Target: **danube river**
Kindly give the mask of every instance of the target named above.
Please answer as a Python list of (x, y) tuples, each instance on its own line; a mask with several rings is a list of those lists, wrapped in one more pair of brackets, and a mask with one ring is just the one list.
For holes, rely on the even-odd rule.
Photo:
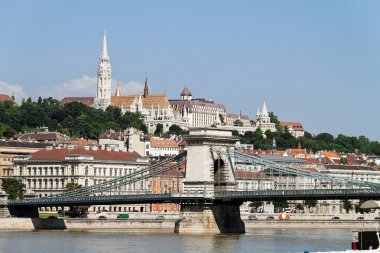
[(49, 230), (30, 232), (0, 232), (0, 253), (18, 253), (22, 252), (35, 253), (72, 253), (89, 252), (93, 253), (108, 252), (149, 252), (172, 253), (184, 252), (189, 253), (213, 252), (217, 253), (244, 252), (256, 252), (261, 253), (272, 252), (293, 252), (339, 250), (349, 249), (351, 244), (352, 236), (351, 230), (333, 229), (324, 230), (316, 229), (265, 229), (255, 230), (249, 229), (246, 234), (238, 235), (187, 235), (175, 234), (170, 231), (152, 231), (148, 232), (144, 231), (135, 232), (121, 231), (87, 231), (73, 232), (69, 231)]

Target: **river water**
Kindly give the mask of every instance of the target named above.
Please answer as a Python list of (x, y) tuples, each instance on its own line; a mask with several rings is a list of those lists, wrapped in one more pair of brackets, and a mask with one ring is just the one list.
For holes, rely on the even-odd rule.
[(146, 252), (177, 253), (181, 252), (190, 253), (215, 252), (215, 253), (246, 252), (270, 253), (277, 252), (281, 253), (290, 252), (341, 250), (349, 249), (351, 245), (352, 235), (351, 230), (333, 229), (324, 230), (316, 229), (260, 229), (252, 230), (248, 229), (246, 234), (238, 235), (185, 235), (172, 233), (172, 231), (124, 231), (85, 231), (75, 232), (59, 230), (46, 230), (30, 232), (0, 232), (0, 253), (19, 253), (23, 252), (34, 253), (74, 253), (89, 252), (93, 253), (108, 252)]

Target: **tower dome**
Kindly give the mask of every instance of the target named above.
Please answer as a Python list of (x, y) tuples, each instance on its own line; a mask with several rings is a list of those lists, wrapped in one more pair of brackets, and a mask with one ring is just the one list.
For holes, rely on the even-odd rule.
[(188, 88), (186, 87), (188, 86), (185, 86), (181, 93), (181, 96), (192, 96), (192, 95)]
[(192, 99), (192, 95), (190, 91), (187, 87), (188, 86), (185, 86), (181, 93), (181, 99), (184, 100), (190, 100)]

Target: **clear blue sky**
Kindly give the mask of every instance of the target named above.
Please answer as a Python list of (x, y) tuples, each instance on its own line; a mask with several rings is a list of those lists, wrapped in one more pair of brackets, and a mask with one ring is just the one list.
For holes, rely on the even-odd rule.
[(65, 96), (95, 96), (97, 63), (101, 50), (103, 30), (108, 30), (108, 49), (111, 59), (113, 79), (119, 79), (123, 86), (122, 94), (140, 89), (147, 71), (152, 94), (166, 92), (168, 98), (177, 98), (186, 83), (194, 97), (201, 97), (225, 104), (229, 112), (246, 114), (253, 118), (259, 106), (266, 101), (269, 110), (274, 112), (282, 121), (301, 121), (310, 133), (330, 132), (334, 134), (363, 135), (380, 141), (380, 119), (378, 111), (380, 107), (380, 1), (152, 1), (2, 1), (0, 11), (0, 57), (0, 93), (9, 93), (14, 91), (19, 100), (22, 96), (52, 96), (59, 99)]

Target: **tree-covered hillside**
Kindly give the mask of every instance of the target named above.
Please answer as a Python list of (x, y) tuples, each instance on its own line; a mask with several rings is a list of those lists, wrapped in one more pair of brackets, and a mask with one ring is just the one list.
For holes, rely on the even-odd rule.
[(0, 102), (0, 136), (8, 137), (12, 137), (17, 133), (30, 132), (39, 127), (46, 126), (52, 131), (57, 131), (68, 135), (72, 137), (81, 137), (89, 139), (97, 139), (102, 132), (109, 128), (116, 130), (123, 130), (131, 126), (146, 132), (147, 128), (140, 118), (140, 115), (136, 113), (127, 113), (122, 115), (120, 108), (110, 107), (105, 111), (93, 108), (77, 102), (68, 103), (61, 107), (58, 100), (51, 98), (44, 99), (40, 98), (35, 102), (30, 99), (24, 100), (20, 106), (11, 102)]
[(367, 137), (363, 136), (356, 137), (340, 134), (336, 137), (328, 133), (321, 133), (314, 136), (307, 132), (306, 131), (304, 137), (297, 139), (290, 134), (288, 130), (281, 127), (277, 116), (270, 112), (271, 122), (276, 124), (277, 132), (273, 133), (269, 131), (265, 132), (266, 139), (264, 138), (264, 134), (259, 128), (254, 132), (247, 132), (243, 135), (241, 135), (235, 130), (233, 134), (240, 138), (241, 143), (253, 144), (255, 149), (271, 150), (274, 137), (276, 141), (277, 150), (284, 150), (288, 148), (296, 148), (299, 142), (302, 147), (312, 151), (327, 150), (334, 150), (340, 152), (353, 153), (357, 151), (362, 153), (380, 155), (380, 143), (377, 141), (370, 141)]

